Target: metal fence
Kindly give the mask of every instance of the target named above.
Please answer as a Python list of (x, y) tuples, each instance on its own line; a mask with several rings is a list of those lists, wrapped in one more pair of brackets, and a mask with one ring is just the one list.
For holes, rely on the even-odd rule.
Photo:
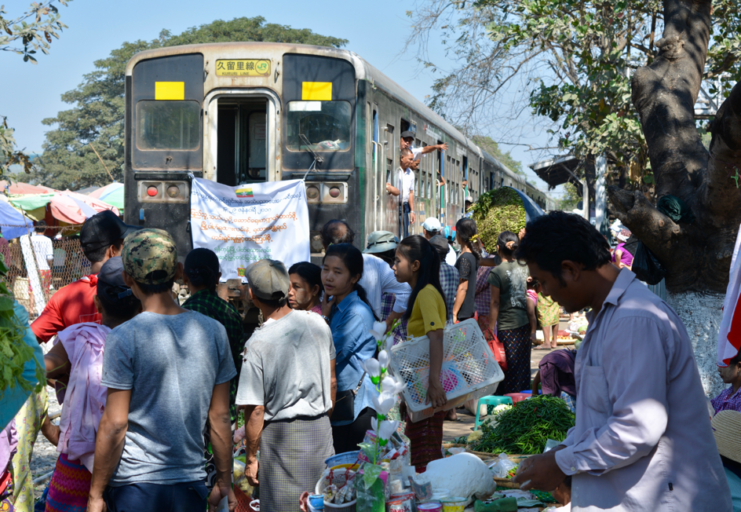
[[(89, 274), (91, 265), (82, 251), (78, 237), (51, 238), (53, 250), (53, 258), (50, 265), (45, 261), (38, 261), (41, 259), (30, 237), (27, 235), (10, 241), (6, 261), (8, 272), (6, 279), (7, 285), (19, 303), (28, 310), (29, 318), (32, 322), (40, 313), (45, 305), (56, 291), (85, 275)], [(47, 234), (56, 234), (59, 228), (47, 230)], [(28, 239), (24, 250), (24, 238)], [(38, 290), (33, 289), (38, 286)], [(44, 269), (48, 266), (49, 270)]]

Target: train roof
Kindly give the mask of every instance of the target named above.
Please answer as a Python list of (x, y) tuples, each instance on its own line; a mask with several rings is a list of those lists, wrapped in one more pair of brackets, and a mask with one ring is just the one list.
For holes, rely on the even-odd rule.
[(422, 116), (440, 128), (449, 136), (468, 149), (476, 153), (488, 162), (515, 179), (526, 180), (508, 168), (496, 158), (485, 151), (451, 124), (434, 111), (356, 53), (351, 51), (337, 48), (287, 43), (263, 42), (217, 42), (188, 45), (165, 47), (142, 51), (134, 55), (129, 61), (126, 68), (126, 75), (131, 76), (135, 65), (142, 60), (181, 54), (199, 52), (210, 54), (216, 54), (221, 49), (233, 51), (235, 47), (246, 46), (258, 51), (261, 47), (272, 51), (283, 47), (283, 53), (310, 54), (343, 59), (352, 63), (356, 72), (356, 78), (369, 81), (382, 90), (401, 101)]

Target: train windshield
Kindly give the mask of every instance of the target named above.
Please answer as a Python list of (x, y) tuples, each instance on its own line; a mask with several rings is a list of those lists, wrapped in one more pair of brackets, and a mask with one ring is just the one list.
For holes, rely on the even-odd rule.
[(288, 104), (286, 148), (291, 151), (306, 151), (329, 152), (344, 151), (350, 149), (352, 110), (349, 101), (292, 101)]
[(137, 147), (141, 150), (190, 150), (198, 148), (200, 144), (200, 104), (195, 101), (139, 101), (136, 106), (136, 139)]

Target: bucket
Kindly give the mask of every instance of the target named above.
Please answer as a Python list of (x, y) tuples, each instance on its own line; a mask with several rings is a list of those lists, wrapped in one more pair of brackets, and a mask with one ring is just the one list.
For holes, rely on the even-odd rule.
[(325, 460), (326, 465), (331, 468), (339, 465), (348, 464), (352, 465), (357, 462), (360, 451), (356, 450), (335, 455)]
[[(331, 470), (329, 469), (325, 470), (320, 479), (317, 483), (315, 489), (315, 494), (322, 494), (325, 488), (332, 483), (338, 486), (338, 488), (346, 484), (347, 479), (346, 475), (347, 469), (345, 468)], [(356, 512), (356, 500), (351, 501), (351, 502), (340, 504), (329, 503), (325, 501), (324, 506), (325, 510), (330, 510), (334, 512)]]

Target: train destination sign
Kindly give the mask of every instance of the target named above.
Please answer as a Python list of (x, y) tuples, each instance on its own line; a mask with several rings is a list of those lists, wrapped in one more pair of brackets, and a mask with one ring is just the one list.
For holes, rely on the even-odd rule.
[(260, 59), (220, 59), (216, 61), (216, 76), (236, 76), (259, 77), (269, 76), (271, 69), (270, 60)]

